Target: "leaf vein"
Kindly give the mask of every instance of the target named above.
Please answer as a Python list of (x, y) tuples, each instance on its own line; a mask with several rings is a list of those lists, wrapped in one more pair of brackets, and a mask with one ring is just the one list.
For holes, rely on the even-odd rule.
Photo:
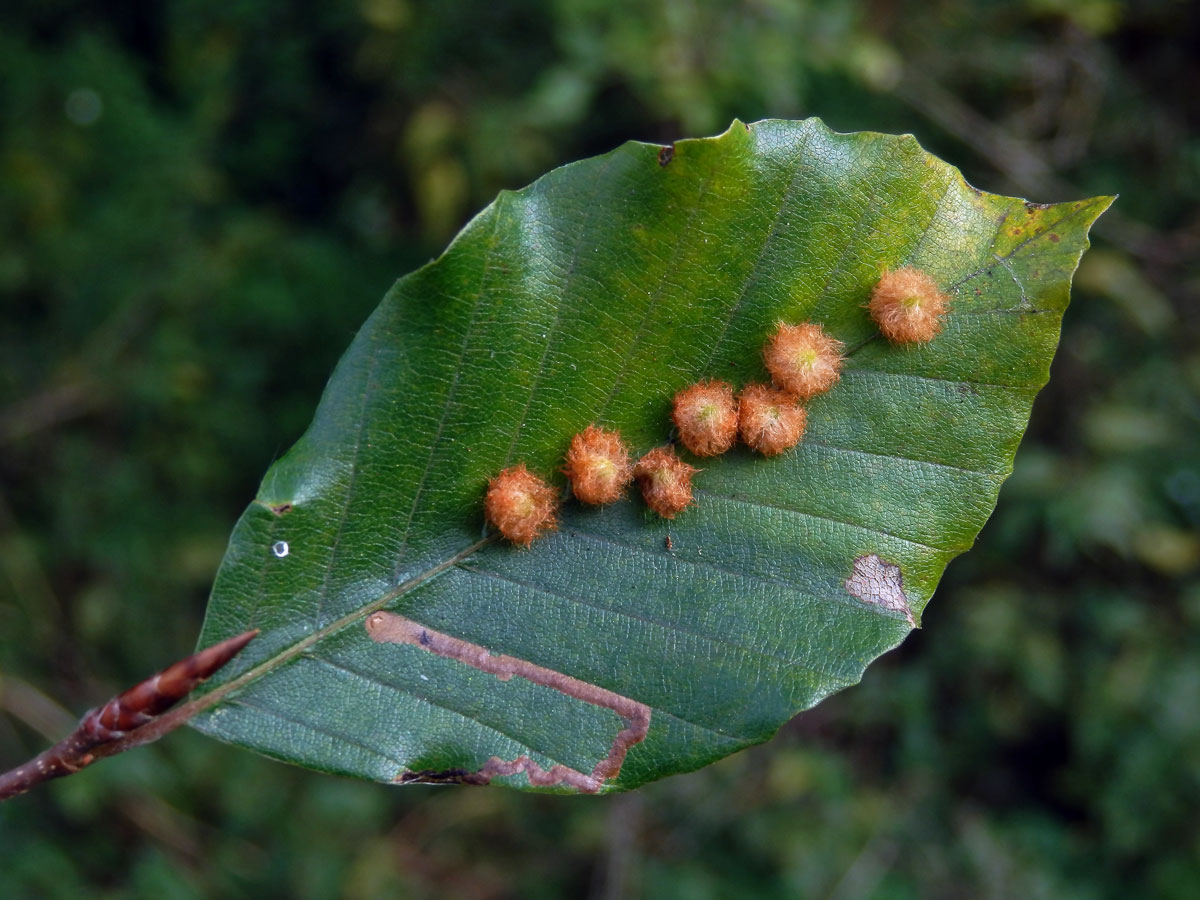
[(774, 510), (860, 530), (897, 540), (930, 551), (941, 554), (958, 552), (958, 548), (941, 547), (928, 544), (872, 526), (840, 519), (827, 515), (799, 509), (752, 498), (728, 495), (697, 487), (694, 492), (733, 504), (750, 506), (756, 508)]
[[(743, 306), (752, 284), (756, 283), (758, 274), (764, 258), (778, 235), (784, 214), (789, 209), (794, 192), (801, 179), (801, 175), (807, 173), (807, 169), (802, 160), (796, 167), (791, 179), (783, 192), (770, 229), (765, 236), (754, 263), (744, 281), (719, 333), (713, 342), (712, 347), (703, 364), (698, 370), (701, 375), (710, 366), (717, 355), (728, 333), (729, 329)], [(809, 131), (805, 136), (804, 146), (811, 144), (813, 134)]]
[(946, 469), (960, 473), (981, 476), (994, 481), (1001, 481), (1005, 478), (1003, 474), (968, 468), (937, 461), (920, 459), (894, 454), (873, 452), (856, 448), (841, 446), (804, 437), (803, 446), (818, 447), (840, 453), (911, 462), (921, 466), (938, 469)]
[(863, 366), (855, 366), (844, 369), (843, 377), (860, 373), (872, 375), (942, 383), (953, 385), (967, 385), (1032, 394), (1036, 394), (1040, 387), (1035, 385), (1003, 384), (965, 379), (961, 379), (928, 375), (922, 375), (906, 372), (895, 372), (870, 368)]
[[(497, 580), (530, 590), (536, 593), (655, 627), (696, 638), (707, 643), (727, 647), (745, 654), (764, 658), (823, 677), (836, 677), (832, 670), (816, 668), (798, 657), (787, 657), (763, 650), (751, 648), (736, 642), (684, 627), (674, 622), (649, 617), (597, 603), (490, 570), (459, 564), (457, 568), (466, 572)], [(601, 684), (599, 686), (620, 693), (627, 691), (624, 687), (619, 691), (615, 688)]]
[(393, 579), (398, 578), (408, 544), (412, 523), (428, 480), (454, 399), (459, 386), (466, 352), (478, 321), (478, 315), (493, 257), (493, 243), (501, 220), (502, 202), (508, 202), (509, 193), (502, 193), (497, 201), (493, 216), (493, 226), (482, 267), (469, 322), (459, 349), (458, 361), (442, 407), (442, 412), (428, 454), (423, 472), (413, 496), (413, 501), (403, 528), (403, 538), (393, 568)]
[[(320, 590), (317, 595), (312, 621), (314, 627), (319, 627), (324, 603), (327, 597), (330, 581), (342, 544), (342, 539), (354, 493), (358, 484), (360, 470), (359, 461), (368, 419), (366, 411), (373, 392), (371, 384), (379, 356), (373, 334), (369, 350), (370, 354), (365, 374), (362, 400), (359, 411), (359, 425), (355, 433), (355, 441), (350, 464), (349, 479), (339, 513), (338, 524), (329, 552), (329, 560), (326, 566)], [(272, 531), (276, 523), (272, 522)]]
[[(836, 593), (818, 590), (808, 585), (802, 586), (784, 579), (767, 577), (746, 571), (727, 568), (707, 560), (694, 557), (681, 558), (678, 553), (671, 555), (671, 561), (676, 565), (685, 565), (710, 570), (735, 578), (755, 583), (789, 590), (808, 600), (826, 604), (867, 610), (876, 615), (896, 621), (904, 621), (903, 617), (886, 610), (882, 606), (864, 604), (854, 598), (847, 592), (844, 598)], [(608, 536), (592, 533), (575, 527), (564, 533), (627, 550), (636, 554), (660, 560), (663, 555), (638, 546), (624, 543)]]
[[(369, 684), (412, 698), (417, 701), (457, 716), (474, 723), (480, 727), (516, 744), (518, 748), (537, 754), (556, 764), (567, 764), (496, 726), (484, 722), (472, 714), (462, 711), (414, 690), (410, 687), (393, 684), (381, 680), (376, 676), (356, 670), (343, 664), (307, 652), (304, 657), (355, 677)], [(396, 762), (403, 769), (408, 768), (402, 763)]]
[[(550, 328), (533, 378), (522, 414), (517, 420), (512, 439), (504, 459), (505, 467), (509, 464), (544, 374), (551, 347), (559, 337), (563, 311), (564, 299), (571, 295), (570, 287), (578, 266), (580, 249), (584, 237), (589, 231), (585, 223), (591, 220), (598, 204), (588, 205), (586, 216), (578, 229), (573, 247), (571, 261), (562, 279), (562, 288), (557, 293), (554, 322)], [(596, 179), (602, 180), (618, 156), (612, 154), (603, 165)]]
[[(601, 419), (625, 382), (634, 353), (645, 337), (646, 328), (668, 283), (669, 266), (660, 278), (654, 294), (646, 303), (646, 309), (628, 349), (623, 355), (621, 368), (613, 380), (613, 385), (598, 410), (595, 418)], [(689, 213), (686, 226), (679, 229), (679, 236), (674, 243), (671, 254), (672, 260), (677, 259), (684, 244), (684, 238), (691, 230), (691, 226), (700, 210), (702, 201), (712, 178), (711, 174), (700, 185), (692, 208)]]
[(243, 707), (325, 736), (335, 741), (343, 742), (357, 747), (367, 753), (385, 760), (392, 764), (402, 767), (402, 763), (395, 758), (377, 749), (368, 746), (344, 734), (336, 733), (307, 721), (288, 715), (277, 709), (239, 697), (228, 701), (226, 705)]

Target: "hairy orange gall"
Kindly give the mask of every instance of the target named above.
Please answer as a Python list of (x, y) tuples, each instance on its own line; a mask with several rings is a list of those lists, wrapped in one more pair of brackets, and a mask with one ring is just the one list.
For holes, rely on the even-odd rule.
[(572, 438), (563, 470), (570, 482), (574, 496), (584, 503), (593, 504), (609, 503), (619, 499), (632, 477), (632, 468), (629, 453), (618, 432), (591, 425)]
[(490, 480), (485, 499), (485, 514), (487, 521), (497, 528), (503, 536), (518, 546), (526, 547), (544, 532), (557, 528), (555, 511), (557, 503), (556, 491), (538, 476), (528, 471), (524, 462), (504, 470)]
[(708, 380), (693, 385), (678, 392), (674, 399), (672, 417), (681, 441), (688, 450), (698, 456), (714, 456), (725, 452), (733, 445), (737, 436), (738, 420), (737, 405), (731, 385), (722, 381)]
[(745, 387), (740, 395), (739, 414), (739, 429), (743, 442), (753, 449), (767, 456), (775, 456), (796, 445), (805, 433), (807, 414), (805, 409), (794, 396), (785, 391), (774, 389), (764, 384), (752, 384)]
[(803, 400), (827, 391), (839, 380), (842, 361), (842, 343), (828, 335), (817, 323), (791, 325), (780, 323), (763, 348), (764, 363), (777, 386)]
[(698, 470), (679, 459), (672, 447), (668, 445), (649, 450), (634, 466), (634, 473), (647, 505), (662, 517), (671, 519), (692, 503), (691, 477)]
[(909, 266), (894, 270), (885, 271), (873, 290), (868, 306), (871, 315), (885, 338), (894, 343), (921, 343), (931, 341), (942, 329), (941, 321), (948, 307), (948, 298), (939, 291), (935, 281), (923, 271)]

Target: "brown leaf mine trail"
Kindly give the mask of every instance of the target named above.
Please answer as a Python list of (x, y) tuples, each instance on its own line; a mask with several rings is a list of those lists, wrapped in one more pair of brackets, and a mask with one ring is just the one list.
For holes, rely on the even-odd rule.
[(486, 648), (429, 628), (398, 614), (380, 611), (369, 616), (365, 623), (368, 634), (375, 642), (410, 644), (434, 654), (466, 664), (505, 681), (517, 676), (590, 704), (609, 709), (627, 723), (618, 731), (607, 756), (600, 760), (589, 775), (558, 763), (547, 770), (525, 755), (507, 761), (493, 756), (477, 772), (447, 773), (453, 778), (438, 778), (435, 773), (400, 773), (396, 781), (431, 780), (452, 780), (474, 784), (487, 784), (495, 777), (525, 773), (531, 785), (544, 787), (565, 784), (587, 793), (597, 793), (605, 782), (618, 776), (628, 750), (647, 736), (652, 710), (646, 705), (589, 683), (512, 656), (490, 653)]

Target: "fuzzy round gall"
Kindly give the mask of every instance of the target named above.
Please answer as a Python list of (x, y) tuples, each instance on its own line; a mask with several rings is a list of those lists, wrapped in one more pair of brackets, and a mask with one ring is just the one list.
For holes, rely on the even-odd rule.
[(828, 335), (817, 323), (790, 325), (781, 323), (762, 349), (765, 365), (777, 386), (802, 400), (807, 400), (818, 394), (828, 391), (839, 379), (842, 362), (842, 343)]
[(923, 271), (909, 266), (885, 272), (874, 288), (868, 306), (871, 315), (883, 335), (891, 342), (901, 344), (922, 343), (930, 341), (941, 331), (943, 318), (948, 307), (948, 298), (939, 291), (935, 281)]
[(671, 446), (665, 445), (647, 452), (634, 467), (634, 473), (647, 505), (662, 518), (672, 519), (692, 503), (692, 492), (691, 479), (697, 469), (680, 460)]
[(604, 504), (618, 500), (633, 477), (629, 453), (618, 432), (591, 425), (572, 438), (563, 470), (570, 482), (574, 496), (582, 502), (589, 504)]
[(555, 490), (538, 476), (528, 471), (523, 462), (504, 470), (490, 480), (485, 499), (485, 517), (507, 539), (518, 546), (525, 547), (542, 534), (557, 527), (556, 514), (557, 499)]
[(682, 443), (694, 455), (704, 457), (718, 455), (728, 450), (736, 440), (738, 424), (737, 405), (731, 385), (722, 381), (708, 380), (693, 385), (678, 392), (674, 399), (672, 417)]
[(793, 394), (761, 384), (752, 384), (745, 387), (741, 393), (739, 407), (739, 430), (743, 442), (756, 451), (768, 456), (775, 456), (796, 445), (802, 438), (806, 428), (807, 412)]

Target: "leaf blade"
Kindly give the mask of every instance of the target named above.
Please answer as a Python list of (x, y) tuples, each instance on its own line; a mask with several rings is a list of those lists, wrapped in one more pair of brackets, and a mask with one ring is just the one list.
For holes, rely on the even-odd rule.
[[(495, 755), (589, 771), (621, 725), (617, 715), (519, 678), (503, 682), (460, 661), (370, 641), (361, 622), (385, 606), (457, 638), (576, 678), (652, 706), (655, 718), (645, 741), (631, 750), (615, 786), (625, 787), (690, 768), (767, 737), (791, 714), (856, 681), (869, 661), (899, 643), (910, 628), (904, 612), (864, 603), (846, 590), (856, 560), (876, 554), (903, 572), (903, 601), (918, 618), (950, 558), (970, 546), (992, 508), (1049, 365), (1087, 226), (1111, 201), (1107, 197), (1044, 208), (979, 193), (908, 137), (837, 135), (813, 121), (735, 124), (719, 137), (680, 142), (665, 167), (652, 145), (633, 144), (551, 173), (521, 192), (506, 193), (468, 225), (442, 257), (396, 284), (356, 338), (332, 377), (309, 432), (271, 471), (236, 529), (213, 594), (202, 641), (254, 626), (264, 630), (241, 669), (213, 686), (211, 706), (194, 724), (208, 733), (305, 765), (389, 782), (402, 772), (475, 772)], [(593, 420), (617, 427), (642, 451), (663, 441), (673, 391), (701, 376), (762, 380), (758, 348), (777, 318), (820, 320), (851, 348), (842, 384), (810, 404), (810, 436), (794, 451), (770, 462), (739, 451), (704, 463), (696, 507), (670, 524), (653, 519), (634, 501), (592, 511), (566, 505), (560, 530), (524, 553), (481, 536), (480, 497), (487, 477), (518, 459), (547, 474), (557, 468), (569, 436)], [(882, 265), (919, 264), (953, 290), (947, 329), (933, 344), (912, 351), (890, 347), (876, 335), (861, 305)], [(287, 540), (286, 558), (268, 549)]]

